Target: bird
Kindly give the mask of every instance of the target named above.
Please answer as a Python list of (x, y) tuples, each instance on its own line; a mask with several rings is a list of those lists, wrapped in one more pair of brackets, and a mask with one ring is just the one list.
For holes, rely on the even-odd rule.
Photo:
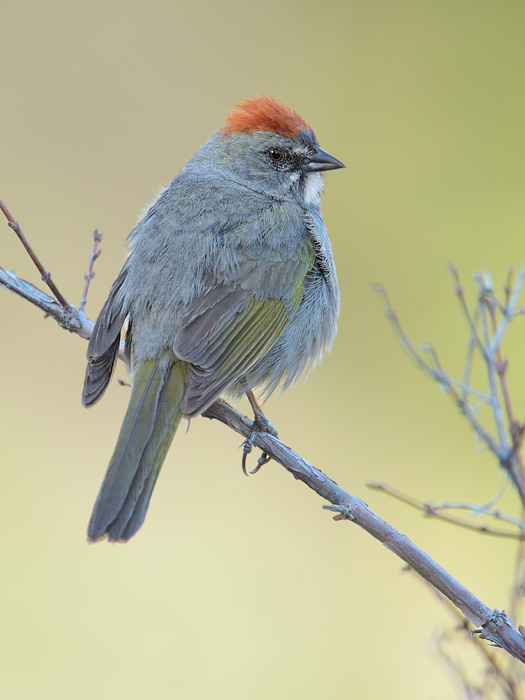
[(225, 125), (194, 153), (128, 236), (129, 254), (98, 317), (88, 347), (82, 402), (87, 408), (98, 401), (110, 383), (124, 333), (125, 360), (132, 380), (130, 401), (88, 525), (88, 541), (127, 542), (143, 524), (157, 478), (180, 421), (200, 415), (223, 394), (235, 400), (247, 393), (257, 408), (254, 391), (262, 401), (278, 388), (285, 390), (319, 362), (332, 345), (336, 332), (340, 297), (332, 249), (320, 208), (324, 171), (346, 167), (321, 147), (311, 127), (293, 110), (271, 96), (263, 95), (239, 102), (226, 116)]

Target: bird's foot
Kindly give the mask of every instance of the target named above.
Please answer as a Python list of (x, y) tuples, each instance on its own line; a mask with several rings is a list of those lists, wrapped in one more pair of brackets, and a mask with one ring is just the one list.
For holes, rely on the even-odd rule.
[[(253, 446), (253, 441), (258, 433), (268, 433), (273, 436), (277, 437), (277, 432), (272, 424), (260, 410), (255, 413), (250, 434), (243, 444), (242, 470), (245, 475), (249, 475), (246, 466), (247, 457), (251, 453)], [(249, 474), (254, 474), (258, 472), (262, 466), (270, 461), (271, 457), (263, 451), (254, 469), (249, 472)]]

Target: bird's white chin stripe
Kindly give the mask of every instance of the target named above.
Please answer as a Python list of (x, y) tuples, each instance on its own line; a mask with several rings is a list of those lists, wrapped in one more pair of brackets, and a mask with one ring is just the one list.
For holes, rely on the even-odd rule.
[(319, 205), (321, 196), (323, 190), (324, 184), (323, 178), (320, 172), (314, 172), (306, 175), (304, 179), (304, 183), (303, 196), (305, 204), (310, 205)]

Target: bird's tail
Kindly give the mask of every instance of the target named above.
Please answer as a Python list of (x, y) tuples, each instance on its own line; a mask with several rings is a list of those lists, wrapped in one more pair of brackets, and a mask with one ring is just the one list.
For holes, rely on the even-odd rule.
[(181, 405), (188, 379), (188, 365), (177, 360), (171, 350), (157, 360), (151, 360), (142, 364), (135, 373), (130, 401), (114, 452), (98, 495), (88, 527), (88, 539), (94, 541), (107, 535), (108, 541), (128, 541), (138, 530), (144, 521), (153, 489), (168, 449), (182, 417)]

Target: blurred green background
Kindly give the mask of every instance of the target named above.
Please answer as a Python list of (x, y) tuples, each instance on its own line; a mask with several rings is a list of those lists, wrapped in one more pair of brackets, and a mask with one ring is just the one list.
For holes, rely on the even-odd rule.
[[(383, 480), (422, 499), (487, 502), (498, 489), (501, 478), (492, 456), (479, 450), (472, 433), (445, 395), (412, 367), (395, 340), (370, 285), (382, 281), (412, 338), (433, 341), (447, 367), (459, 370), (467, 335), (445, 266), (450, 259), (460, 268), (470, 300), (476, 297), (470, 273), (488, 266), (501, 287), (508, 266), (524, 260), (525, 3), (516, 1), (384, 2), (372, 1), (235, 3), (160, 1), (10, 2), (0, 1), (1, 196), (19, 220), (64, 295), (78, 305), (95, 226), (105, 233), (86, 312), (95, 318), (125, 257), (125, 239), (143, 207), (201, 143), (222, 126), (225, 113), (240, 99), (266, 93), (283, 100), (312, 124), (323, 147), (345, 162), (348, 170), (327, 174), (323, 209), (335, 252), (343, 298), (339, 335), (333, 352), (304, 384), (265, 405), (283, 440), (416, 541), (489, 606), (507, 607), (516, 546), (437, 523), (366, 487), (369, 480)], [(319, 498), (272, 463), (249, 480), (241, 474), (239, 436), (202, 417), (177, 434), (155, 492), (145, 526), (127, 546), (85, 543), (85, 527), (124, 413), (129, 391), (114, 382), (103, 402), (88, 412), (79, 405), (87, 344), (9, 293), (0, 289), (3, 486), (0, 493), (1, 596), (0, 693), (7, 698), (255, 698), (393, 697), (419, 700), (454, 697), (455, 688), (435, 648), (437, 635), (453, 623), (447, 612), (417, 579), (402, 572), (401, 562), (357, 527), (332, 521)], [(2, 227), (0, 264), (38, 284), (38, 277), (12, 232)], [(517, 323), (508, 347), (517, 415), (524, 415), (523, 328)], [(502, 505), (517, 509), (511, 493)]]

